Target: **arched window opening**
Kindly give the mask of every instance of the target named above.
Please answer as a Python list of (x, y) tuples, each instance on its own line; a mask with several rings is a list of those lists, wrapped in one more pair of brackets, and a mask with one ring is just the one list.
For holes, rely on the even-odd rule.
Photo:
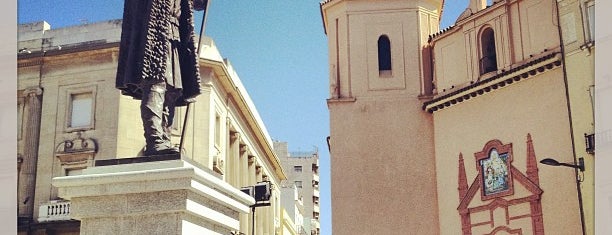
[(487, 28), (482, 32), (481, 39), (481, 50), (480, 67), (481, 75), (489, 72), (496, 71), (497, 69), (496, 52), (494, 32), (491, 28)]
[(390, 75), (392, 73), (390, 73), (392, 69), (391, 60), (391, 48), (390, 41), (387, 35), (381, 35), (378, 40), (378, 59), (379, 75), (386, 75), (386, 74)]

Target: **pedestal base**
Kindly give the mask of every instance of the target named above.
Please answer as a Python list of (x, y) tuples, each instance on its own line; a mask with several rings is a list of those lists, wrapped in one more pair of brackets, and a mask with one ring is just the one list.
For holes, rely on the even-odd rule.
[(58, 177), (53, 179), (53, 185), (57, 187), (59, 196), (71, 201), (71, 217), (81, 221), (81, 234), (199, 234), (229, 234), (240, 229), (239, 217), (240, 213), (249, 213), (249, 206), (255, 203), (254, 199), (210, 173), (184, 160), (168, 160), (137, 163), (101, 166), (85, 169), (82, 175)]

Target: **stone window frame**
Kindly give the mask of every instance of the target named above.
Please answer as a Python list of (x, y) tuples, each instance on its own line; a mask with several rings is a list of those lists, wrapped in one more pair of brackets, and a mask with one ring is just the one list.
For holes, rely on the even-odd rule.
[[(74, 132), (86, 130), (91, 130), (95, 129), (95, 123), (96, 105), (97, 101), (96, 97), (97, 91), (97, 86), (91, 85), (92, 86), (74, 87), (70, 87), (66, 88), (65, 93), (65, 102), (66, 106), (65, 111), (65, 119), (64, 126), (65, 132)], [(91, 98), (92, 102), (91, 107), (91, 113), (90, 120), (88, 125), (72, 127), (71, 125), (72, 119), (72, 108), (73, 110), (72, 101), (72, 96), (82, 94), (87, 94), (91, 94)]]
[[(585, 30), (586, 41), (587, 43), (596, 41), (595, 40), (595, 0), (587, 0), (583, 2), (582, 12), (583, 11), (584, 18), (583, 22)], [(592, 12), (589, 11), (592, 10)]]

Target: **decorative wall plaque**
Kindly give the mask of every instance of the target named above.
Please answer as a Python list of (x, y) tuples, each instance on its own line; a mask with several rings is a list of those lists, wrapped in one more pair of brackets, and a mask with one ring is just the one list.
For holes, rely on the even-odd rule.
[[(476, 166), (478, 173), (472, 183), (468, 184), (463, 155), (459, 154), (458, 190), (460, 203), (457, 209), (460, 215), (463, 235), (473, 235), (473, 230), (480, 234), (484, 231), (486, 235), (503, 234), (526, 234), (543, 235), (544, 231), (541, 198), (543, 192), (539, 186), (539, 178), (537, 166), (537, 160), (530, 133), (527, 137), (527, 154), (518, 156), (526, 158), (527, 168), (526, 173), (522, 173), (512, 165), (513, 158), (512, 143), (504, 144), (498, 140), (491, 140), (487, 142), (481, 151), (474, 154)], [(518, 191), (520, 195), (516, 195), (514, 191), (514, 185), (526, 189)], [(519, 221), (525, 218), (531, 218), (530, 226)], [(505, 219), (499, 219), (492, 215), (496, 213), (505, 215)], [(482, 196), (480, 202), (476, 202), (478, 190)]]
[(475, 156), (480, 177), (482, 190), (481, 191), (482, 200), (488, 200), (494, 198), (513, 194), (513, 187), (512, 174), (510, 174), (510, 167), (512, 160), (512, 144), (503, 144), (498, 140), (492, 140), (487, 143), (481, 152), (475, 153)]

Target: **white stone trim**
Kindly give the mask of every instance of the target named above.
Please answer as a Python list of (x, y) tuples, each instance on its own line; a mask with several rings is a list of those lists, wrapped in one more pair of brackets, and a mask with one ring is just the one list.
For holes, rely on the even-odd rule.
[[(142, 181), (147, 187), (138, 187), (138, 189), (129, 187), (111, 190), (92, 192), (88, 192), (88, 190), (80, 190), (74, 194), (60, 195), (68, 199), (69, 195), (74, 196), (97, 196), (105, 194), (135, 193), (140, 192), (149, 192), (167, 190), (186, 189), (190, 189), (209, 198), (220, 198), (220, 195), (225, 195), (220, 203), (227, 205), (244, 213), (248, 213), (248, 206), (255, 204), (254, 199), (224, 181), (209, 173), (183, 160), (174, 160), (170, 161), (151, 162), (94, 167), (84, 170), (82, 175), (57, 177), (51, 181), (54, 186), (59, 188), (91, 186), (105, 184), (113, 184), (130, 183)], [(189, 180), (182, 183), (161, 185), (152, 185), (153, 181), (166, 180), (172, 179), (182, 179)], [(211, 197), (206, 194), (214, 192), (216, 197)], [(201, 186), (206, 186), (213, 190), (206, 190)], [(192, 183), (192, 179), (194, 179), (197, 183)]]

